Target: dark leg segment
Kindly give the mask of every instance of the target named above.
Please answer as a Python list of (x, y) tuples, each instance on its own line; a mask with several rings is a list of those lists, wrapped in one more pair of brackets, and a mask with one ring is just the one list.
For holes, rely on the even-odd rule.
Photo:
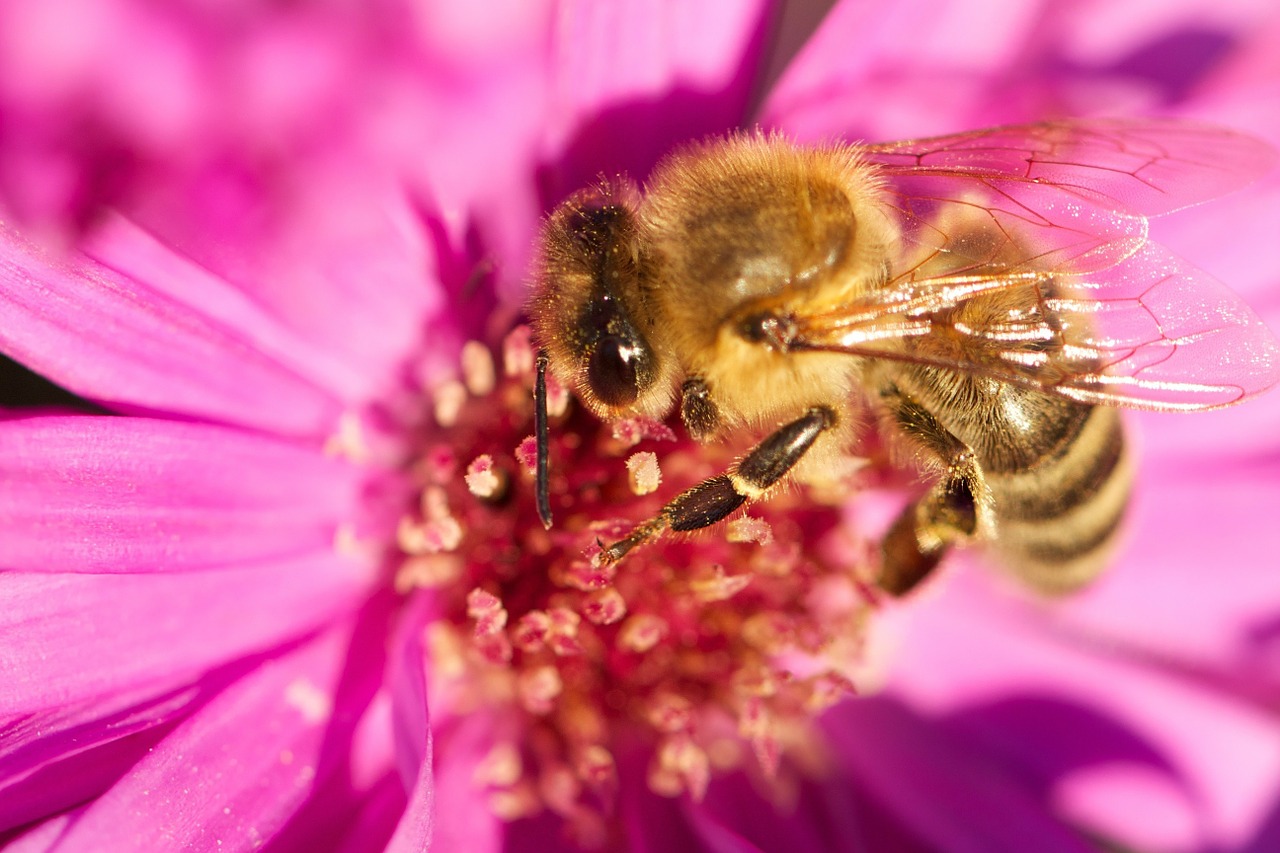
[(719, 425), (719, 412), (704, 381), (697, 377), (691, 377), (682, 385), (681, 408), (681, 417), (686, 429), (692, 438), (698, 441), (704, 441), (714, 434)]
[(815, 407), (800, 418), (781, 427), (758, 445), (741, 461), (734, 472), (710, 478), (687, 490), (667, 504), (656, 517), (635, 529), (629, 536), (605, 549), (600, 558), (606, 564), (615, 562), (633, 548), (665, 530), (688, 531), (706, 527), (722, 520), (749, 500), (755, 500), (793, 468), (813, 444), (821, 433), (834, 425), (836, 416), (829, 408)]
[(990, 499), (984, 476), (972, 450), (943, 427), (934, 416), (890, 385), (881, 395), (881, 400), (900, 429), (912, 437), (947, 466), (944, 476), (920, 499), (907, 507), (886, 534), (882, 543), (882, 565), (879, 585), (892, 595), (904, 595), (932, 572), (952, 545), (972, 541), (983, 527), (983, 516), (990, 514)]

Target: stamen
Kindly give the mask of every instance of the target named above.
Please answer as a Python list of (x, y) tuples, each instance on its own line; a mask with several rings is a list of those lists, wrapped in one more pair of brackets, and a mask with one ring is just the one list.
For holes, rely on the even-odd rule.
[(555, 700), (563, 691), (563, 683), (558, 669), (550, 664), (519, 672), (517, 679), (517, 687), (521, 703), (526, 710), (535, 715), (545, 715), (551, 711)]
[(494, 390), (496, 379), (494, 363), (487, 347), (476, 341), (468, 341), (463, 346), (461, 352), (461, 366), (463, 381), (467, 390), (474, 396), (481, 397), (488, 395)]
[(619, 632), (617, 640), (618, 646), (624, 650), (637, 653), (643, 653), (649, 651), (666, 637), (669, 627), (664, 620), (654, 614), (643, 613), (631, 616), (624, 624)]
[(531, 330), (526, 326), (518, 326), (505, 337), (503, 343), (503, 360), (504, 374), (508, 377), (517, 378), (527, 376), (533, 373), (535, 355), (532, 343)]
[(495, 634), (503, 629), (507, 623), (508, 615), (506, 610), (497, 597), (482, 589), (476, 587), (467, 595), (467, 615), (475, 621), (475, 633), (477, 637), (482, 637)]
[(753, 581), (750, 573), (731, 576), (726, 574), (722, 566), (715, 565), (698, 571), (689, 583), (690, 589), (697, 598), (704, 602), (713, 602), (724, 601), (736, 595), (747, 587)]
[(513, 785), (523, 777), (523, 769), (519, 751), (515, 745), (509, 742), (501, 742), (494, 745), (477, 766), (473, 774), (473, 781), (484, 786), (508, 787)]
[(729, 521), (726, 526), (726, 539), (730, 542), (740, 543), (755, 542), (761, 545), (769, 545), (773, 540), (772, 529), (768, 523), (762, 519), (750, 516), (740, 518)]
[[(492, 709), (504, 735), (478, 766), (475, 782), (498, 818), (511, 821), (545, 809), (562, 817), (570, 834), (588, 843), (605, 844), (618, 790), (618, 749), (649, 748), (648, 784), (658, 794), (703, 796), (713, 774), (748, 765), (775, 774), (784, 762), (799, 769), (806, 721), (850, 692), (863, 664), (863, 627), (872, 606), (861, 578), (870, 571), (857, 548), (829, 546), (841, 532), (842, 515), (789, 493), (752, 506), (752, 513), (700, 534), (660, 536), (622, 561), (601, 566), (603, 544), (620, 540), (672, 496), (731, 467), (746, 448), (693, 443), (657, 421), (636, 417), (604, 425), (582, 407), (569, 407), (568, 392), (547, 372), (547, 446), (554, 463), (546, 488), (557, 514), (553, 528), (543, 528), (535, 502), (536, 441), (533, 436), (535, 350), (527, 329), (516, 329), (502, 340), (500, 371), (488, 351), (473, 341), (463, 347), (457, 381), (439, 385), (430, 396), (434, 422), (407, 474), (421, 486), (415, 505), (407, 506), (396, 528), (401, 557), (393, 581), (401, 592), (430, 591), (432, 621), (423, 627), (430, 679), (440, 684), (432, 717)], [(853, 553), (848, 565), (833, 565), (824, 554)]]
[(454, 379), (439, 385), (432, 394), (433, 404), (433, 412), (436, 423), (441, 427), (446, 429), (454, 426), (457, 422), (467, 397), (467, 391), (463, 384)]
[(626, 613), (626, 604), (620, 593), (611, 586), (591, 593), (584, 600), (582, 611), (584, 616), (595, 625), (609, 625), (621, 620)]
[(656, 491), (661, 481), (661, 475), (656, 454), (652, 452), (638, 452), (629, 457), (626, 463), (632, 490), (636, 495), (645, 495)]
[(471, 494), (483, 500), (495, 500), (501, 498), (506, 491), (507, 479), (505, 472), (495, 466), (493, 458), (488, 454), (484, 454), (471, 461), (464, 479)]

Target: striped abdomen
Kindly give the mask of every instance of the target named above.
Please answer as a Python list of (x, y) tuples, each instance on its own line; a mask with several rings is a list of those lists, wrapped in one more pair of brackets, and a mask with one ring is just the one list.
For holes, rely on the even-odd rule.
[(1106, 563), (1127, 505), (1131, 484), (1131, 474), (1120, 412), (1114, 408), (1070, 404), (1078, 413), (1061, 421), (1061, 440), (1051, 443), (1033, 442), (1029, 448), (1038, 451), (1040, 457), (1021, 469), (999, 471), (988, 469), (988, 482), (994, 502), (996, 521), (995, 549), (1014, 572), (1036, 587), (1049, 592), (1067, 592), (1093, 579)]

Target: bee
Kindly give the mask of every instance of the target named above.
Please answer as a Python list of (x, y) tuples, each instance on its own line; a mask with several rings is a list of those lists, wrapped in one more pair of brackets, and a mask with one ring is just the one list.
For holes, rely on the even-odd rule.
[(657, 165), (643, 190), (625, 177), (607, 179), (564, 200), (546, 222), (530, 312), (540, 347), (536, 394), (538, 510), (550, 527), (545, 375), (548, 370), (600, 418), (665, 417), (676, 405), (687, 433), (699, 442), (718, 442), (742, 428), (769, 432), (730, 469), (691, 487), (600, 555), (607, 564), (661, 533), (712, 526), (787, 480), (819, 484), (850, 455), (865, 411), (901, 458), (932, 474), (926, 493), (905, 508), (883, 537), (879, 586), (897, 596), (915, 588), (953, 547), (983, 542), (1017, 575), (1040, 590), (1064, 592), (1090, 581), (1103, 566), (1129, 500), (1132, 464), (1118, 407), (1177, 412), (1229, 406), (1280, 380), (1280, 346), (1262, 321), (1231, 291), (1148, 240), (1148, 219), (1239, 187), (1266, 169), (1273, 157), (1267, 145), (1228, 130), (1169, 120), (1059, 120), (883, 144), (799, 145), (760, 131), (713, 139), (677, 150)]

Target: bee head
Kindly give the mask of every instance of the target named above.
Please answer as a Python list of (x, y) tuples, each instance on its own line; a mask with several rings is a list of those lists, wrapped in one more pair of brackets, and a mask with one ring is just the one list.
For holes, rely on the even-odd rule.
[(530, 309), (537, 339), (547, 353), (552, 374), (575, 389), (583, 403), (599, 417), (607, 419), (630, 413), (653, 415), (669, 407), (670, 393), (664, 389), (658, 356), (651, 342), (651, 329), (643, 292), (644, 265), (643, 236), (637, 215), (638, 191), (628, 181), (618, 179), (573, 195), (550, 216), (541, 238), (541, 264)]

